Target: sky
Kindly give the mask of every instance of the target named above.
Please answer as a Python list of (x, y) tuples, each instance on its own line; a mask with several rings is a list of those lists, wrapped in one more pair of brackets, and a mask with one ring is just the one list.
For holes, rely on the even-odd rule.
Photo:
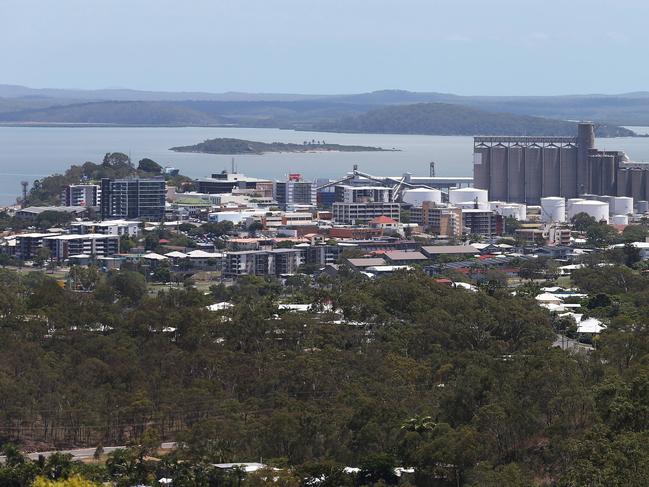
[(0, 83), (43, 88), (130, 88), (142, 90), (337, 94), (389, 89), (444, 92), (468, 95), (544, 95), (590, 93), (616, 93), (649, 90), (649, 65), (647, 61), (649, 0), (179, 0), (0, 0)]

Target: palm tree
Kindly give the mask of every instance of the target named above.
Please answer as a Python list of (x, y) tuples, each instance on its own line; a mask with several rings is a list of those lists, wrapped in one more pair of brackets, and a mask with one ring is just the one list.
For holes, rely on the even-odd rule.
[(419, 433), (423, 433), (431, 431), (436, 427), (436, 423), (432, 419), (430, 416), (416, 416), (409, 419), (404, 422), (401, 427), (402, 430), (410, 431)]

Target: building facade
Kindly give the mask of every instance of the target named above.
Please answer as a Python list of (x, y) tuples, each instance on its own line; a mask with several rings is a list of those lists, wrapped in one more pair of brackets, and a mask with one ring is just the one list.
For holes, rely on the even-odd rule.
[(312, 182), (303, 180), (299, 174), (290, 174), (287, 181), (279, 182), (275, 182), (275, 192), (274, 196), (279, 206), (282, 210), (291, 212), (296, 210), (299, 207), (315, 207), (317, 204), (317, 194), (315, 185)]
[(163, 177), (146, 179), (136, 178), (112, 179), (102, 179), (101, 190), (101, 219), (120, 218), (129, 218), (156, 221), (163, 220), (165, 212), (166, 183)]
[(68, 185), (63, 192), (61, 196), (61, 203), (65, 206), (86, 206), (95, 207), (100, 205), (101, 197), (101, 189), (99, 185), (93, 184), (78, 184), (76, 185)]

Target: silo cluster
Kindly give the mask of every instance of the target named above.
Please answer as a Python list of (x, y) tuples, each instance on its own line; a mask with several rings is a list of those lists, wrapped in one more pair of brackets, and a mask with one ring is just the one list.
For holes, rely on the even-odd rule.
[(649, 163), (631, 163), (623, 151), (603, 151), (595, 149), (594, 124), (581, 122), (577, 127), (577, 137), (536, 137), (532, 136), (514, 137), (484, 136), (474, 138), (474, 187), (488, 190), (492, 199), (536, 205), (545, 197), (561, 197), (570, 199), (589, 194), (631, 197), (638, 201), (649, 201)]

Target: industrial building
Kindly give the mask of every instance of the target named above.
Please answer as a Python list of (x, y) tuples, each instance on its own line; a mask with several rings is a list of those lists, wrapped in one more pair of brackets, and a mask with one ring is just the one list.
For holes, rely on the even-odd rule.
[(649, 200), (649, 164), (631, 162), (623, 151), (602, 151), (595, 148), (594, 124), (590, 123), (579, 123), (577, 137), (504, 137), (482, 136), (474, 138), (474, 186), (488, 191), (491, 200), (503, 201), (538, 205), (544, 197), (575, 198), (585, 194), (633, 197), (637, 200)]
[(272, 197), (273, 189), (273, 182), (269, 180), (255, 178), (246, 176), (243, 174), (232, 172), (223, 171), (220, 173), (213, 173), (210, 178), (199, 178), (195, 180), (198, 192), (212, 194), (229, 193), (236, 188), (243, 190), (248, 189), (252, 189), (260, 191), (264, 197)]

